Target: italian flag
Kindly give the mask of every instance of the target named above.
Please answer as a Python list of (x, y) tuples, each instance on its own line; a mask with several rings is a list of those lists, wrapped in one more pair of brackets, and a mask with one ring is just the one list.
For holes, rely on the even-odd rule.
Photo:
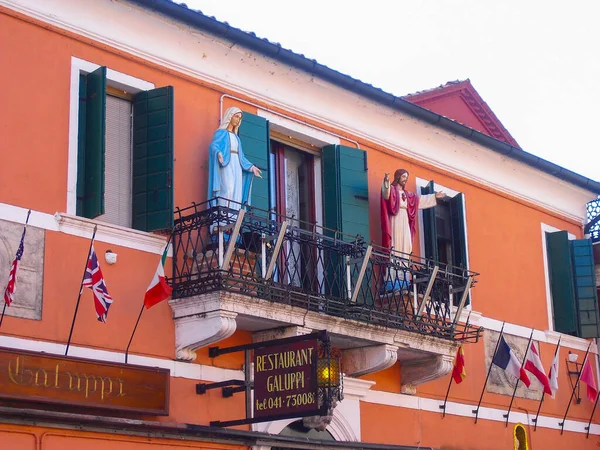
[(164, 267), (168, 251), (169, 245), (168, 243), (164, 251), (153, 278), (145, 293), (144, 302), (145, 306), (147, 309), (166, 299), (171, 295), (172, 289), (165, 281)]

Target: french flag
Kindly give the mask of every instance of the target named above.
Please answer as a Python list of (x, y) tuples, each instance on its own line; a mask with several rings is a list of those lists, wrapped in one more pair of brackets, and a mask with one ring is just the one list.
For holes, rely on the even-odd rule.
[(504, 339), (501, 335), (498, 348), (493, 358), (492, 363), (519, 379), (528, 387), (530, 386), (530, 381), (524, 369), (516, 356)]

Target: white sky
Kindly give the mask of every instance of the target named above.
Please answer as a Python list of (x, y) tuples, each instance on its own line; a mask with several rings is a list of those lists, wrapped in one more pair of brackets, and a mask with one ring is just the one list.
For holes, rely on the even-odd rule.
[(353, 0), (306, 0), (293, 2), (288, 0), (183, 0), (188, 6), (245, 31), (250, 31), (337, 70), (399, 96), (438, 86), (446, 81), (469, 78), (476, 89), (523, 149), (595, 180), (600, 180), (600, 149), (595, 137), (599, 128), (600, 90), (600, 0), (495, 0), (371, 0), (364, 2)]

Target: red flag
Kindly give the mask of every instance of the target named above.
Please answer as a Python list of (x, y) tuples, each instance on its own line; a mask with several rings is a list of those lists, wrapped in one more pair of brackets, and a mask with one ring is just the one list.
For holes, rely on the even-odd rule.
[(463, 381), (466, 376), (465, 364), (463, 346), (461, 345), (457, 350), (452, 373), (452, 377), (457, 384), (459, 384)]
[(591, 402), (595, 402), (596, 398), (598, 394), (595, 377), (588, 357), (585, 362), (580, 376), (580, 380), (586, 383), (587, 387), (587, 396)]
[(553, 395), (549, 380), (545, 373), (538, 353), (535, 345), (531, 341), (530, 347), (525, 364), (525, 369), (534, 375), (540, 382), (544, 388), (544, 392), (549, 395)]

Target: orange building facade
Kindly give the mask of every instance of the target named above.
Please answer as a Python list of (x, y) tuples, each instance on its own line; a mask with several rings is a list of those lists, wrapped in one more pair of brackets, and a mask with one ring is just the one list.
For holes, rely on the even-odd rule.
[[(29, 392), (13, 399), (10, 381), (0, 386), (0, 443), (8, 449), (282, 448), (431, 448), (443, 449), (596, 448), (600, 426), (596, 418), (586, 430), (594, 405), (585, 395), (585, 384), (570, 397), (587, 350), (597, 379), (598, 308), (596, 294), (585, 293), (578, 268), (588, 246), (583, 233), (587, 204), (600, 194), (600, 184), (441, 116), (170, 1), (101, 0), (94, 2), (0, 0), (0, 83), (4, 89), (0, 110), (3, 163), (0, 167), (1, 268), (7, 276), (28, 214), (31, 210), (14, 300), (0, 326), (0, 368), (32, 386)], [(208, 347), (228, 347), (305, 334), (327, 329), (344, 371), (344, 395), (327, 418), (292, 418), (224, 428), (209, 423), (243, 418), (246, 414), (243, 393), (224, 398), (219, 388), (198, 396), (195, 385), (244, 379), (244, 357), (239, 352), (211, 358)], [(110, 395), (117, 396), (119, 379), (134, 392), (147, 375), (130, 382), (121, 365), (149, 283), (167, 243), (171, 243), (165, 270), (174, 295), (143, 313), (127, 354), (129, 365), (147, 370), (168, 370), (167, 385), (161, 392), (168, 412), (103, 409), (86, 389), (69, 385), (83, 397), (57, 395), (50, 404), (40, 400), (39, 393), (52, 387), (51, 372), (15, 372), (16, 356), (27, 362), (42, 354), (65, 358), (51, 367), (69, 367), (69, 357), (110, 365)], [(225, 111), (232, 106), (244, 111), (239, 135), (247, 156), (264, 174), (253, 181), (251, 206), (233, 212), (206, 204), (211, 140)], [(424, 195), (429, 187), (447, 194), (437, 207), (419, 212), (412, 255), (395, 255), (381, 248), (380, 194), (383, 177), (402, 167), (410, 172), (407, 190)], [(519, 386), (507, 421), (506, 415), (515, 380), (496, 367), (487, 375), (500, 330), (521, 359), (531, 335), (547, 370), (560, 340), (558, 393), (544, 400), (535, 426), (542, 386), (532, 377), (530, 389)], [(64, 357), (92, 234), (96, 228), (94, 246), (112, 301), (106, 324), (97, 320), (91, 291), (84, 289), (73, 329), (68, 357)], [(444, 416), (442, 410), (456, 350), (464, 343), (466, 379), (450, 388)], [(405, 282), (399, 289), (386, 289), (389, 274), (402, 272)], [(476, 422), (474, 411), (486, 381), (485, 391)]]

